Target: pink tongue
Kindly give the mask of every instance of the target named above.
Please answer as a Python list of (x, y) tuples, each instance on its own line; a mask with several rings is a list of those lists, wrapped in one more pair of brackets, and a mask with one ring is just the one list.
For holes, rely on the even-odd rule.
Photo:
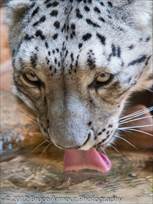
[(76, 171), (84, 169), (90, 169), (99, 171), (103, 173), (107, 173), (111, 168), (111, 162), (105, 154), (101, 153), (100, 153), (95, 149), (94, 148), (86, 151), (73, 149), (67, 150), (65, 150), (64, 159), (64, 170), (67, 171)]

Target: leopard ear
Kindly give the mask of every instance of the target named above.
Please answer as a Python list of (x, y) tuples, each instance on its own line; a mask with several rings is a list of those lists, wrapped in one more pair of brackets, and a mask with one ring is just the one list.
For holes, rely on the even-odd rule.
[(21, 20), (24, 16), (26, 12), (32, 4), (32, 1), (28, 0), (10, 0), (6, 5), (6, 21), (9, 26), (13, 26)]
[(7, 4), (5, 6), (5, 14), (6, 18), (5, 19), (7, 24), (9, 28), (9, 42), (11, 50), (15, 50), (22, 37), (22, 24), (24, 18), (29, 9), (32, 5), (32, 0), (9, 0)]
[(116, 4), (117, 7), (120, 8), (120, 15), (122, 15), (121, 18), (129, 24), (134, 26), (135, 27), (139, 29), (144, 29), (150, 26), (151, 29), (152, 17), (152, 10), (153, 0), (116, 0), (112, 2), (114, 2), (114, 6)]

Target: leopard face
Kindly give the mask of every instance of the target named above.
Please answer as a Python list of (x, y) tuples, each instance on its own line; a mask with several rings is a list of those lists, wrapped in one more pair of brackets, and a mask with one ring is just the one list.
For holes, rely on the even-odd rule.
[(135, 91), (143, 90), (151, 84), (151, 68), (150, 64), (151, 54), (151, 30), (149, 27), (151, 20), (151, 1), (129, 0), (118, 0), (113, 1), (101, 0), (59, 0), (29, 1), (31, 0), (18, 1), (12, 0), (8, 5), (9, 22), (10, 30), (10, 44), (12, 51), (14, 74), (14, 83), (17, 95), (35, 111), (37, 115), (40, 127), (44, 135), (57, 146), (61, 148), (79, 148), (83, 150), (87, 150), (100, 143), (105, 147), (113, 141), (119, 124), (120, 115), (130, 94)]

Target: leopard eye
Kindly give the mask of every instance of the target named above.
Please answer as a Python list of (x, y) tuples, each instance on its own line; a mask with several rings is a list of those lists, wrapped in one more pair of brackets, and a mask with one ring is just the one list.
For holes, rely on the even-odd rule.
[(108, 73), (102, 73), (96, 77), (96, 81), (100, 83), (105, 83), (103, 84), (108, 83), (109, 83), (110, 79), (112, 78), (112, 74)]
[(94, 80), (89, 86), (89, 88), (93, 88), (97, 89), (101, 87), (104, 87), (110, 84), (108, 83), (111, 83), (112, 79), (113, 81), (114, 75), (113, 74), (104, 72), (105, 73), (101, 73), (96, 76)]
[(22, 76), (24, 82), (29, 85), (40, 87), (42, 84), (41, 80), (37, 77), (35, 73), (31, 71), (27, 71), (29, 72), (24, 73)]

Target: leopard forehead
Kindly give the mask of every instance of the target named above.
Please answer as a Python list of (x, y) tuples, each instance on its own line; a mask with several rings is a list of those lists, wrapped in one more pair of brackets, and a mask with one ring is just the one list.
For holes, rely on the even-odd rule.
[(44, 1), (35, 1), (30, 7), (22, 23), (20, 38), (18, 36), (18, 46), (15, 47), (14, 52), (16, 62), (14, 66), (18, 69), (25, 67), (25, 63), (29, 63), (32, 68), (43, 67), (47, 67), (50, 71), (52, 75), (60, 73), (64, 71), (69, 73), (76, 72), (76, 69), (91, 69), (104, 67), (115, 73), (119, 73), (122, 69), (133, 72), (131, 66), (139, 66), (139, 70), (143, 62), (145, 62), (149, 56), (151, 51), (148, 47), (148, 43), (150, 43), (150, 36), (148, 32), (143, 33), (132, 28), (117, 16), (117, 10), (112, 1), (94, 1), (90, 0), (86, 1), (51, 1), (48, 0)]

